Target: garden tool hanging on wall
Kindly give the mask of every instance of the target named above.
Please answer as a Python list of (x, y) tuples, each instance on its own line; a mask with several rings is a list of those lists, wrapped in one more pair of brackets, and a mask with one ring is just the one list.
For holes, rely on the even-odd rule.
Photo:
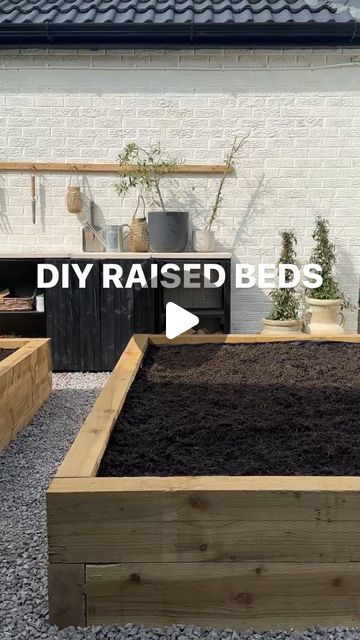
[[(34, 172), (30, 177), (31, 185), (31, 193), (32, 213), (32, 220), (33, 224), (36, 224), (36, 177)], [(35, 166), (34, 169), (35, 171)]]

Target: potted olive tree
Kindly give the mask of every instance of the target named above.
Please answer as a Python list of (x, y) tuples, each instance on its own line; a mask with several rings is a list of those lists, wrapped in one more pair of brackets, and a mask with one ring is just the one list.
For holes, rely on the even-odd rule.
[[(263, 334), (288, 334), (301, 332), (302, 328), (302, 323), (299, 318), (299, 309), (300, 303), (298, 295), (294, 288), (286, 287), (280, 287), (272, 290), (269, 295), (272, 301), (272, 308), (270, 314), (263, 321)], [(282, 245), (280, 258), (277, 264), (277, 267), (282, 264), (296, 264), (296, 253), (295, 249), (296, 243), (296, 238), (293, 232), (285, 230), (281, 232)], [(293, 274), (291, 270), (285, 268), (285, 282), (290, 282)]]
[(349, 307), (349, 303), (345, 299), (344, 295), (340, 289), (339, 285), (333, 274), (333, 269), (336, 263), (336, 254), (334, 244), (330, 241), (329, 234), (329, 223), (326, 218), (318, 217), (316, 220), (316, 225), (312, 236), (315, 241), (315, 246), (310, 259), (312, 263), (319, 264), (322, 268), (322, 284), (317, 289), (306, 289), (306, 303), (308, 307), (305, 316), (305, 332), (311, 334), (324, 336), (329, 335), (340, 334), (344, 332), (345, 319), (342, 310), (343, 307)]
[(149, 237), (151, 249), (158, 252), (179, 252), (185, 249), (188, 237), (188, 212), (167, 210), (161, 187), (161, 181), (164, 176), (174, 172), (181, 161), (170, 158), (167, 153), (162, 150), (160, 143), (153, 144), (147, 150), (134, 143), (129, 143), (119, 157), (119, 180), (116, 186), (119, 195), (123, 196), (134, 188), (149, 201), (154, 210), (148, 212)]
[(233, 168), (235, 159), (238, 153), (245, 143), (250, 134), (249, 132), (248, 134), (239, 140), (236, 136), (231, 148), (225, 160), (224, 170), (221, 177), (218, 190), (216, 194), (214, 204), (210, 215), (207, 221), (204, 229), (195, 229), (193, 232), (193, 249), (197, 252), (212, 252), (215, 248), (215, 233), (212, 228), (212, 226), (218, 215), (223, 197), (223, 190), (227, 177)]

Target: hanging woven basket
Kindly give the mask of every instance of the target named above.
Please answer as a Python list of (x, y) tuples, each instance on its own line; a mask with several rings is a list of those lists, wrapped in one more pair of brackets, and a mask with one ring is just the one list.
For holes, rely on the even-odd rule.
[[(131, 222), (130, 226), (129, 243), (131, 252), (141, 252), (145, 253), (149, 251), (149, 239), (148, 224), (145, 215), (145, 203), (143, 197), (139, 196), (136, 209)], [(138, 218), (136, 216), (140, 205), (140, 201), (142, 201), (143, 207), (143, 216)]]
[(76, 169), (74, 173), (75, 173), (77, 183), (76, 187), (72, 185), (72, 181), (73, 175), (71, 175), (68, 187), (67, 189), (66, 200), (67, 209), (69, 213), (76, 214), (81, 213), (83, 208), (83, 202), (80, 185), (78, 174)]

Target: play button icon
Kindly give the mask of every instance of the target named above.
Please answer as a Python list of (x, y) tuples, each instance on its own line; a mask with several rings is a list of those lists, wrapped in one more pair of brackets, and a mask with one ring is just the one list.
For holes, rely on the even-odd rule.
[(166, 337), (169, 339), (173, 339), (190, 329), (199, 324), (199, 319), (198, 317), (175, 303), (170, 302), (166, 304)]

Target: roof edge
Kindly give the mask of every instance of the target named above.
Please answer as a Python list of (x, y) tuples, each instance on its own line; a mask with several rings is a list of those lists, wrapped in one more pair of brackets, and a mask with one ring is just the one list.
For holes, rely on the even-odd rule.
[(20, 47), (25, 48), (37, 47), (42, 48), (67, 48), (71, 47), (82, 48), (170, 48), (235, 47), (244, 48), (255, 47), (288, 47), (328, 47), (349, 46), (354, 47), (360, 45), (360, 23), (352, 21), (344, 23), (336, 22), (321, 24), (315, 22), (274, 24), (275, 23), (215, 24), (184, 24), (180, 25), (170, 24), (128, 24), (82, 25), (21, 24), (17, 25), (6, 23), (0, 24), (0, 48)]

